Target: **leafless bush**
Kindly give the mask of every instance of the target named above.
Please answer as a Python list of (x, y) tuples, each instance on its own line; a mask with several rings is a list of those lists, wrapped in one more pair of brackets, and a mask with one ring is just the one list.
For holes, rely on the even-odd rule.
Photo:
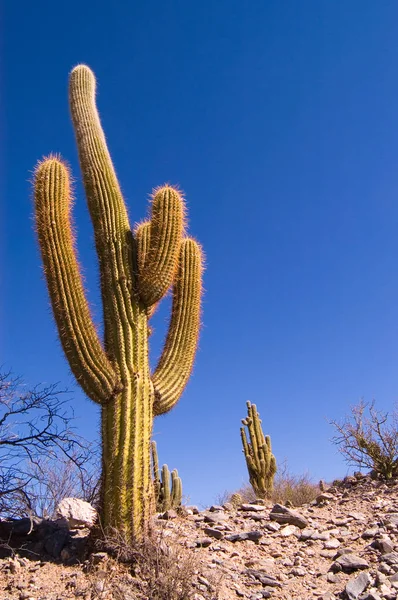
[[(110, 559), (101, 565), (101, 574), (109, 572), (105, 577), (107, 584), (107, 591), (111, 591), (112, 597), (118, 600), (134, 599), (134, 600), (191, 600), (195, 597), (195, 586), (197, 582), (197, 575), (200, 571), (201, 565), (197, 556), (194, 552), (184, 546), (184, 539), (179, 537), (178, 530), (173, 529), (173, 536), (167, 534), (171, 532), (164, 527), (153, 531), (141, 542), (132, 543), (124, 538), (119, 532), (114, 532), (99, 542), (100, 548), (104, 548), (110, 553), (114, 560)], [(201, 591), (202, 597), (209, 598), (216, 600), (219, 581), (209, 582), (208, 594)], [(94, 569), (93, 587), (98, 587)]]
[(11, 377), (9, 373), (1, 373), (0, 378), (0, 517), (11, 517), (27, 515), (51, 516), (58, 501), (65, 495), (71, 494), (92, 499), (96, 489), (98, 479), (94, 462), (98, 457), (92, 444), (77, 435), (71, 425), (73, 414), (65, 408), (65, 401), (60, 399), (65, 392), (58, 389), (55, 385), (36, 387), (27, 391), (19, 379)]
[(313, 483), (309, 474), (305, 473), (297, 475), (291, 473), (288, 468), (286, 461), (278, 467), (278, 472), (274, 481), (274, 488), (272, 496), (272, 501), (282, 504), (289, 502), (296, 507), (313, 501), (320, 493), (319, 485)]
[(375, 402), (367, 403), (362, 400), (358, 405), (351, 407), (351, 414), (341, 422), (333, 421), (329, 422), (337, 429), (337, 435), (332, 438), (332, 442), (336, 444), (340, 452), (348, 464), (371, 469), (384, 478), (389, 479), (398, 476), (398, 408), (394, 409), (392, 413), (377, 411), (375, 407)]

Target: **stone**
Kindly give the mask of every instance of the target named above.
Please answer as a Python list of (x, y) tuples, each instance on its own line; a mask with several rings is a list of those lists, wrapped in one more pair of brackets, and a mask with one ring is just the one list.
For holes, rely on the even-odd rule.
[(365, 590), (371, 582), (371, 576), (366, 572), (364, 572), (354, 579), (352, 579), (346, 584), (345, 591), (347, 596), (349, 600), (357, 600), (358, 598)]
[(364, 539), (370, 539), (374, 537), (379, 532), (379, 528), (377, 527), (371, 527), (373, 528), (369, 528), (364, 531), (361, 536)]
[(229, 519), (228, 515), (224, 512), (208, 512), (210, 513), (205, 513), (204, 517), (204, 521), (208, 523), (220, 523), (225, 521)]
[(218, 540), (223, 538), (224, 534), (220, 530), (211, 528), (205, 528), (204, 531), (205, 534)]
[(276, 532), (280, 530), (281, 526), (280, 527), (279, 523), (273, 522), (269, 522), (265, 524), (266, 529), (272, 532)]
[(371, 547), (372, 547), (381, 552), (381, 554), (385, 555), (393, 552), (394, 550), (394, 545), (390, 539), (388, 538), (382, 538), (380, 539), (375, 540), (371, 543)]
[(334, 499), (334, 495), (330, 493), (326, 492), (324, 492), (322, 493), (316, 497), (316, 501), (315, 499), (316, 504), (322, 504), (329, 501)]
[(240, 541), (248, 540), (256, 542), (260, 540), (263, 535), (264, 534), (260, 531), (253, 531), (249, 532), (246, 532), (235, 534), (230, 535), (225, 537), (225, 540), (235, 543), (235, 542)]
[(96, 521), (97, 513), (90, 503), (84, 501), (77, 498), (64, 498), (58, 505), (56, 509), (56, 513), (58, 517), (66, 520), (70, 529), (82, 527), (92, 527)]
[(286, 524), (295, 525), (301, 529), (307, 528), (308, 521), (298, 512), (279, 504), (275, 504), (273, 507), (269, 516), (271, 520), (278, 522), (280, 524)]
[(295, 534), (299, 531), (298, 527), (295, 525), (287, 525), (280, 530), (280, 536), (283, 537), (288, 537)]
[(245, 511), (250, 511), (257, 512), (266, 510), (264, 505), (252, 504), (243, 504), (240, 506), (240, 510)]
[(176, 519), (178, 515), (175, 509), (169, 509), (159, 515), (159, 518), (165, 520), (169, 520)]
[(336, 571), (342, 570), (347, 573), (368, 568), (369, 566), (368, 562), (357, 555), (350, 553), (340, 555), (332, 566), (331, 565), (331, 570)]
[(247, 569), (245, 573), (249, 575), (253, 578), (259, 581), (265, 586), (268, 586), (272, 588), (275, 587), (282, 587), (281, 584), (275, 577), (265, 574), (261, 571), (260, 571), (253, 569)]
[(395, 568), (396, 571), (398, 568), (398, 553), (396, 552), (391, 552), (383, 555), (382, 556), (380, 560), (390, 566)]
[(340, 544), (340, 543), (336, 538), (332, 538), (332, 539), (325, 541), (324, 545), (324, 549), (335, 549), (339, 548)]
[(67, 542), (69, 535), (68, 530), (60, 528), (53, 532), (50, 536), (45, 539), (44, 546), (45, 551), (53, 558), (58, 558)]
[(382, 600), (382, 598), (377, 591), (378, 590), (371, 589), (373, 590), (369, 590), (369, 592), (365, 595), (363, 600)]
[(203, 538), (201, 539), (196, 541), (196, 547), (207, 547), (211, 545), (213, 541), (211, 538)]

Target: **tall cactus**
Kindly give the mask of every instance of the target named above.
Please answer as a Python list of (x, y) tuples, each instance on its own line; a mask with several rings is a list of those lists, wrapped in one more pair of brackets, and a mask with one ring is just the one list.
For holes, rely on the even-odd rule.
[[(88, 206), (94, 230), (100, 273), (104, 328), (104, 341), (100, 340), (88, 306), (76, 252), (71, 212), (72, 198), (69, 168), (59, 157), (50, 156), (38, 164), (35, 174), (35, 206), (37, 231), (51, 303), (62, 345), (72, 371), (86, 394), (101, 407), (103, 456), (102, 461), (102, 487), (101, 524), (105, 531), (116, 529), (130, 539), (140, 539), (146, 532), (155, 506), (150, 464), (150, 445), (153, 417), (169, 411), (177, 402), (190, 376), (196, 350), (200, 325), (202, 254), (198, 243), (185, 235), (185, 205), (179, 190), (169, 186), (158, 188), (153, 193), (150, 219), (131, 230), (126, 208), (106, 143), (95, 102), (95, 77), (87, 66), (79, 65), (70, 73), (69, 100)], [(148, 358), (148, 321), (154, 308), (172, 286), (173, 292), (172, 314), (164, 348), (156, 369), (151, 374)]]
[[(242, 420), (243, 427), (240, 430), (244, 454), (246, 459), (250, 482), (256, 495), (261, 498), (270, 497), (273, 489), (273, 482), (277, 469), (275, 457), (272, 453), (270, 436), (264, 436), (261, 425), (262, 422), (257, 411), (256, 405), (247, 402), (248, 416)], [(247, 427), (249, 439), (247, 437), (245, 427)]]

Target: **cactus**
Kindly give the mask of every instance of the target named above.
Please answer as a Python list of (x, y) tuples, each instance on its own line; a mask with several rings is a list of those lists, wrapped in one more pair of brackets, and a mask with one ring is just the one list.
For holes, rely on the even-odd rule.
[[(159, 466), (156, 442), (152, 440), (151, 445), (152, 464), (154, 487), (155, 491), (156, 509), (160, 512), (173, 508), (174, 509), (181, 506), (182, 498), (182, 484), (181, 479), (178, 475), (178, 471), (175, 469), (170, 473), (169, 469), (167, 465), (162, 465), (161, 479), (159, 475)], [(171, 480), (171, 490), (170, 487), (170, 478)]]
[[(243, 451), (245, 456), (248, 470), (250, 483), (255, 493), (259, 498), (270, 497), (273, 489), (273, 483), (277, 468), (275, 458), (272, 453), (270, 436), (264, 436), (261, 425), (262, 422), (257, 411), (256, 405), (247, 402), (248, 416), (242, 420), (243, 427), (240, 430), (243, 447)], [(250, 441), (247, 439), (245, 427), (247, 427)]]
[[(93, 226), (99, 264), (105, 340), (100, 340), (88, 306), (76, 251), (71, 213), (72, 204), (71, 179), (68, 167), (59, 157), (50, 156), (37, 165), (34, 181), (36, 227), (51, 303), (61, 342), (71, 369), (85, 393), (101, 407), (102, 457), (101, 525), (105, 533), (114, 529), (129, 539), (141, 539), (147, 532), (151, 515), (154, 511), (154, 494), (150, 465), (150, 445), (153, 417), (165, 413), (175, 406), (190, 376), (196, 350), (200, 324), (202, 257), (200, 245), (185, 234), (185, 209), (183, 197), (177, 189), (167, 185), (153, 191), (150, 219), (131, 230), (126, 208), (108, 150), (95, 103), (95, 77), (87, 66), (79, 65), (71, 72), (69, 84), (70, 105), (88, 206)], [(156, 369), (151, 374), (148, 357), (149, 319), (156, 305), (172, 286), (173, 292), (172, 313), (164, 348)]]
[(229, 501), (235, 508), (237, 508), (242, 505), (243, 501), (242, 495), (238, 492), (236, 492), (232, 494)]

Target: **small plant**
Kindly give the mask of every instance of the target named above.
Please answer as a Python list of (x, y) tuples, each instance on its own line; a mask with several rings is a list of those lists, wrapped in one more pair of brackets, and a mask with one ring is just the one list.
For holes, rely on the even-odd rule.
[(337, 435), (332, 438), (332, 442), (336, 444), (340, 452), (348, 464), (371, 469), (380, 476), (386, 479), (390, 479), (398, 476), (398, 412), (396, 408), (392, 413), (377, 411), (375, 407), (375, 402), (367, 403), (362, 400), (358, 405), (351, 407), (351, 414), (341, 422), (333, 421), (329, 422), (337, 429)]
[(182, 484), (181, 479), (178, 475), (178, 471), (175, 469), (170, 473), (168, 466), (166, 464), (162, 466), (161, 475), (160, 477), (159, 466), (156, 441), (151, 441), (151, 450), (153, 477), (156, 503), (156, 507), (159, 512), (177, 508), (181, 506), (182, 498)]
[[(150, 530), (148, 535), (142, 540), (132, 542), (119, 532), (115, 530), (103, 540), (98, 542), (98, 547), (103, 548), (105, 543), (106, 550), (110, 554), (110, 558), (99, 566), (99, 570), (92, 566), (91, 577), (93, 592), (100, 587), (102, 593), (107, 592), (112, 599), (119, 600), (125, 600), (129, 598), (137, 600), (194, 600), (198, 597), (197, 590), (198, 576), (200, 577), (203, 567), (199, 557), (185, 546), (186, 541), (178, 527), (174, 528), (171, 536), (165, 526), (157, 531)], [(217, 591), (220, 582), (210, 573), (205, 572), (206, 578), (209, 582), (210, 589), (203, 598), (215, 600), (219, 597)], [(99, 594), (98, 598), (105, 597)]]
[(274, 488), (272, 496), (272, 501), (282, 504), (291, 503), (292, 506), (297, 507), (311, 502), (319, 495), (320, 491), (319, 484), (317, 486), (312, 480), (308, 473), (296, 475), (291, 473), (285, 460), (280, 466), (274, 482)]
[(237, 492), (236, 492), (231, 495), (229, 500), (231, 504), (235, 507), (239, 507), (243, 502), (243, 499), (241, 494)]
[[(312, 501), (320, 494), (319, 486), (313, 483), (309, 475), (306, 473), (299, 475), (292, 474), (289, 470), (285, 460), (279, 467), (274, 480), (274, 487), (271, 495), (269, 499), (273, 502), (279, 503), (283, 505), (287, 503), (297, 507)], [(246, 503), (255, 502), (257, 497), (251, 485), (247, 483), (233, 493), (228, 495), (227, 501), (233, 503), (234, 497), (239, 498), (239, 504)]]
[[(264, 436), (261, 425), (262, 422), (257, 411), (256, 405), (247, 402), (248, 416), (242, 420), (243, 427), (240, 430), (243, 447), (243, 451), (246, 459), (250, 482), (257, 497), (263, 498), (271, 496), (273, 488), (273, 482), (277, 469), (275, 457), (272, 453), (270, 436)], [(247, 437), (245, 427), (248, 429), (249, 438)]]

